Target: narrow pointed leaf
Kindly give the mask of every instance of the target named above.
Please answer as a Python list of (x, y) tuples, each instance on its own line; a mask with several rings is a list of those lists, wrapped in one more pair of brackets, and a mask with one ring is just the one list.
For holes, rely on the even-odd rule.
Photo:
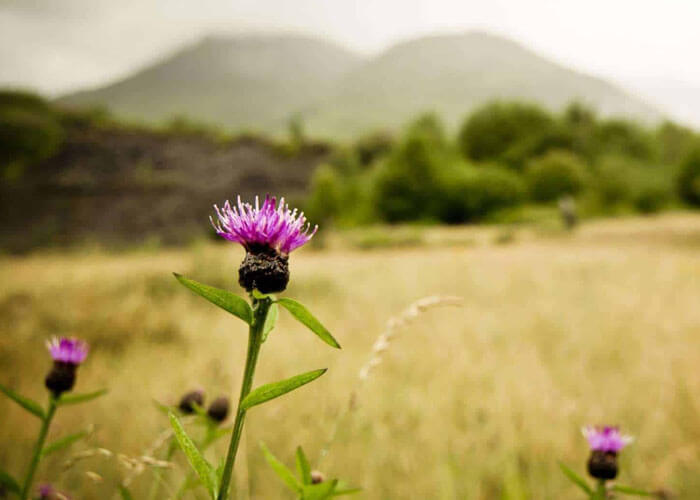
[(279, 312), (279, 308), (276, 303), (272, 303), (269, 308), (263, 327), (262, 340), (264, 343), (269, 334), (274, 328), (276, 324), (278, 318)]
[(593, 490), (588, 484), (585, 480), (568, 467), (562, 462), (559, 462), (559, 465), (564, 474), (575, 484), (585, 492), (589, 495), (593, 495)]
[(655, 493), (627, 486), (621, 485), (613, 485), (612, 490), (617, 492), (629, 495), (653, 497), (657, 495)]
[(252, 310), (249, 304), (242, 298), (228, 291), (209, 286), (184, 277), (176, 273), (173, 274), (179, 282), (194, 292), (216, 305), (246, 322), (247, 324), (251, 324), (253, 316)]
[(300, 494), (302, 490), (302, 486), (290, 470), (279, 460), (272, 454), (265, 444), (261, 442), (260, 446), (266, 460), (280, 479), (293, 491)]
[(133, 500), (133, 497), (127, 487), (123, 486), (124, 485), (119, 485), (119, 492), (122, 499), (123, 500)]
[(212, 498), (215, 498), (218, 488), (216, 474), (213, 468), (209, 463), (202, 455), (186, 432), (184, 428), (174, 413), (170, 411), (169, 417), (176, 439), (192, 468), (199, 478), (201, 483), (209, 493)]
[(245, 410), (278, 397), (296, 389), (314, 380), (324, 374), (328, 370), (324, 368), (304, 373), (285, 380), (261, 386), (253, 390), (241, 403), (241, 408)]
[(8, 473), (1, 469), (0, 470), (0, 486), (6, 489), (7, 491), (15, 493), (19, 495), (21, 493), (21, 489), (19, 485), (15, 479)]
[(297, 301), (287, 298), (281, 298), (276, 301), (284, 307), (299, 321), (306, 326), (322, 340), (332, 347), (340, 349), (340, 345), (331, 334), (310, 312), (306, 307)]
[(108, 392), (108, 389), (102, 389), (91, 393), (73, 394), (63, 394), (57, 401), (57, 405), (67, 405), (78, 404), (90, 401), (95, 399), (104, 395)]
[(36, 402), (17, 393), (4, 385), (0, 384), (0, 390), (11, 399), (19, 405), (28, 411), (41, 419), (45, 418), (44, 412), (41, 406)]
[(334, 495), (334, 492), (338, 482), (338, 479), (315, 484), (303, 486), (302, 500), (322, 500), (330, 498)]
[(311, 471), (310, 466), (307, 458), (301, 446), (298, 446), (296, 452), (296, 460), (297, 470), (303, 484), (312, 484)]
[(81, 431), (64, 437), (57, 440), (45, 446), (41, 453), (42, 457), (43, 457), (52, 453), (60, 450), (71, 445), (89, 434), (85, 431)]

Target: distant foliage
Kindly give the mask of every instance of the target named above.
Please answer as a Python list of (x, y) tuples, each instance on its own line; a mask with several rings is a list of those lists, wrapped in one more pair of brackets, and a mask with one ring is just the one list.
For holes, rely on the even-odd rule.
[(677, 183), (679, 195), (684, 201), (696, 207), (700, 207), (700, 142), (688, 154), (683, 161)]
[(565, 195), (577, 195), (583, 190), (586, 180), (586, 167), (580, 159), (572, 153), (561, 150), (553, 150), (541, 157), (531, 160), (527, 166), (526, 177), (530, 193), (534, 201), (547, 202), (554, 201)]
[(23, 167), (28, 164), (47, 158), (57, 150), (62, 140), (63, 132), (59, 119), (46, 102), (36, 95), (17, 91), (2, 91), (0, 95), (0, 166), (6, 179), (10, 176), (20, 175)]

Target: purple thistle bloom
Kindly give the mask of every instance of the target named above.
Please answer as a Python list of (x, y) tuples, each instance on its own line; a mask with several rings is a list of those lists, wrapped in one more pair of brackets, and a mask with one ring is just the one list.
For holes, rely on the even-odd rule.
[(239, 195), (237, 199), (237, 207), (232, 207), (228, 200), (221, 209), (214, 204), (218, 221), (210, 217), (217, 234), (230, 241), (239, 243), (245, 247), (247, 251), (255, 251), (262, 247), (267, 247), (285, 255), (307, 243), (313, 237), (319, 226), (311, 227), (303, 213), (298, 213), (296, 209), (291, 211), (282, 197), (277, 205), (276, 198), (268, 195), (260, 208), (258, 196), (253, 207), (250, 203), (242, 203)]
[(46, 344), (52, 358), (56, 362), (65, 363), (75, 365), (80, 365), (86, 359), (88, 352), (88, 347), (87, 343), (79, 339), (62, 337), (60, 338), (54, 337)]
[(626, 435), (622, 435), (617, 427), (606, 426), (604, 427), (597, 427), (587, 426), (582, 429), (583, 436), (587, 439), (592, 451), (597, 451), (607, 453), (614, 453), (616, 454), (633, 441), (633, 437)]
[(51, 484), (45, 483), (40, 485), (38, 489), (39, 495), (41, 498), (48, 497), (53, 494), (56, 492), (55, 491)]

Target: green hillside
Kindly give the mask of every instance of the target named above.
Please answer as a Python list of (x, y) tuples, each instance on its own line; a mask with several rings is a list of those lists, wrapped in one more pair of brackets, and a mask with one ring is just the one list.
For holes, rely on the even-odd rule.
[(582, 100), (605, 114), (619, 114), (648, 119), (659, 116), (653, 108), (603, 80), (576, 72), (542, 58), (513, 41), (479, 32), (464, 34), (426, 37), (402, 43), (375, 57), (364, 60), (337, 46), (321, 40), (294, 36), (245, 36), (230, 38), (209, 38), (123, 80), (103, 88), (66, 96), (60, 100), (64, 105), (101, 105), (110, 108), (117, 116), (144, 121), (163, 121), (179, 114), (197, 120), (215, 123), (231, 129), (254, 129), (277, 134), (284, 130), (291, 115), (301, 113), (310, 131), (317, 135), (347, 138), (369, 129), (397, 127), (421, 111), (438, 111), (452, 126), (476, 105), (495, 98), (530, 100), (556, 110), (573, 100)]
[(105, 106), (119, 116), (130, 120), (156, 122), (167, 120), (177, 115), (184, 115), (191, 119), (218, 124), (230, 129), (260, 130), (273, 133), (283, 131), (292, 114), (306, 109), (322, 95), (326, 95), (342, 74), (354, 66), (358, 60), (356, 56), (342, 48), (324, 41), (300, 36), (247, 36), (243, 37), (209, 37), (123, 80), (102, 88), (68, 95), (58, 100), (62, 104), (72, 106)]

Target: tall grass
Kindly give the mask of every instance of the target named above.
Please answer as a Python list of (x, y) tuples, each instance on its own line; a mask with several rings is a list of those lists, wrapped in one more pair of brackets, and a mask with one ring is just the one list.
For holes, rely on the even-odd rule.
[[(621, 481), (645, 487), (669, 486), (683, 499), (697, 498), (700, 483), (700, 216), (668, 215), (659, 218), (607, 221), (585, 226), (571, 237), (515, 239), (510, 245), (433, 246), (364, 252), (335, 246), (325, 251), (302, 250), (293, 261), (290, 295), (310, 304), (343, 345), (343, 353), (331, 353), (301, 326), (283, 314), (259, 364), (259, 384), (277, 380), (290, 373), (323, 365), (331, 368), (326, 376), (298, 393), (261, 408), (244, 435), (238, 484), (241, 498), (286, 498), (258, 450), (258, 440), (281, 453), (302, 444), (310, 456), (317, 456), (325, 444), (386, 321), (415, 300), (428, 295), (463, 296), (464, 307), (430, 311), (409, 325), (362, 390), (361, 404), (339, 432), (322, 468), (364, 488), (364, 498), (561, 499), (575, 494), (557, 467), (557, 459), (583, 470), (588, 450), (577, 429), (585, 423), (619, 423), (638, 439), (622, 456)], [(40, 255), (0, 260), (0, 378), (30, 397), (43, 398), (42, 378), (50, 364), (43, 352), (43, 339), (54, 334), (77, 334), (92, 343), (91, 361), (83, 367), (76, 389), (109, 386), (112, 391), (84, 413), (66, 408), (51, 427), (52, 436), (97, 424), (87, 444), (75, 444), (69, 455), (104, 447), (115, 456), (96, 453), (72, 464), (58, 482), (62, 489), (81, 499), (107, 498), (130, 471), (114, 457), (139, 458), (169, 424), (151, 400), (175, 403), (182, 392), (201, 384), (213, 395), (236, 385), (245, 354), (245, 328), (191, 294), (182, 293), (169, 271), (175, 269), (213, 285), (235, 288), (240, 251), (213, 245), (187, 249), (113, 255), (101, 252)], [(36, 424), (6, 400), (0, 400), (0, 465), (14, 473), (26, 463)], [(36, 479), (56, 481), (68, 456), (47, 457)], [(152, 477), (149, 466), (131, 485), (136, 498), (146, 497)], [(87, 471), (99, 474), (100, 481), (90, 480)], [(470, 229), (454, 229), (468, 238)]]

